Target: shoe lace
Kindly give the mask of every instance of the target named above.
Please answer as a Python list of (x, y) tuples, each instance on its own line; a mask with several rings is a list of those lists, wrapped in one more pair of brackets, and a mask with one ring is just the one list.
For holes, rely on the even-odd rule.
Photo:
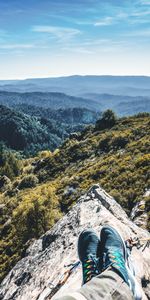
[(90, 256), (84, 260), (83, 265), (83, 279), (84, 283), (88, 282), (90, 280), (94, 277), (98, 275), (99, 274), (98, 265), (96, 257), (93, 257), (92, 255)]
[(110, 263), (114, 265), (115, 263), (115, 267), (119, 269), (123, 267), (125, 264), (125, 263), (122, 253), (118, 251), (117, 252), (113, 251), (109, 251), (111, 252), (108, 252), (108, 259), (112, 262)]
[(120, 272), (126, 282), (128, 282), (128, 275), (125, 264), (125, 261), (122, 253), (118, 251), (112, 250), (111, 249), (104, 255), (103, 260), (103, 272), (106, 269), (110, 266), (111, 266), (117, 270), (118, 270), (119, 274)]

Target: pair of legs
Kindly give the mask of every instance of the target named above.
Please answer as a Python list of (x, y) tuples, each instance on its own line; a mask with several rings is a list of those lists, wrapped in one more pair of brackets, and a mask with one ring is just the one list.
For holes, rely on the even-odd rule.
[(128, 255), (126, 247), (124, 242), (122, 238), (118, 232), (112, 227), (107, 225), (102, 228), (100, 236), (100, 240), (94, 231), (90, 230), (84, 230), (80, 235), (78, 241), (78, 252), (79, 258), (82, 264), (83, 280), (83, 284), (81, 288), (76, 292), (60, 298), (56, 300), (98, 300), (105, 299), (109, 300), (113, 299), (118, 300), (129, 300), (133, 299), (140, 300), (141, 296), (133, 273), (132, 273), (128, 264)]

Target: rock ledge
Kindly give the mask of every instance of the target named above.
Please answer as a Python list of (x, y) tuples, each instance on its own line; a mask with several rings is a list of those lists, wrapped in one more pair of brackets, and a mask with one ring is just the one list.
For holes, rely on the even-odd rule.
[[(85, 195), (81, 197), (77, 203), (69, 212), (69, 213), (56, 223), (53, 228), (32, 244), (27, 250), (26, 257), (19, 261), (2, 282), (0, 292), (0, 300), (28, 300), (45, 300), (50, 290), (50, 283), (57, 284), (61, 275), (63, 275), (66, 270), (65, 266), (78, 261), (76, 248), (78, 236), (83, 229), (88, 228), (93, 228), (99, 234), (101, 227), (105, 224), (109, 224), (115, 227), (122, 235), (124, 239), (133, 238), (145, 239), (150, 238), (149, 232), (140, 228), (131, 221), (119, 204), (102, 189), (101, 189), (99, 185), (94, 185)], [(136, 267), (136, 275), (140, 285), (143, 286), (143, 299), (150, 299), (150, 251), (149, 247), (141, 244), (139, 249), (135, 246), (132, 251), (132, 259)], [(65, 284), (55, 295), (52, 299), (54, 299), (60, 295), (64, 295), (68, 289), (74, 290), (80, 287), (82, 281), (81, 270), (79, 266), (76, 271), (70, 276)]]

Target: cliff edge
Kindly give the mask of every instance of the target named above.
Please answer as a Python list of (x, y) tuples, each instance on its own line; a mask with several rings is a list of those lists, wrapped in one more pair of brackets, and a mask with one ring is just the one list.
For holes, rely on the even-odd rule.
[[(150, 234), (146, 231), (136, 225), (131, 221), (118, 203), (111, 197), (98, 185), (94, 185), (88, 192), (79, 199), (77, 203), (61, 220), (56, 223), (52, 229), (47, 232), (39, 239), (33, 242), (26, 251), (25, 257), (21, 259), (9, 273), (3, 281), (0, 290), (0, 300), (40, 300), (55, 299), (61, 295), (65, 295), (67, 290), (77, 290), (81, 285), (82, 281), (81, 266), (79, 265), (70, 272), (70, 275), (63, 285), (57, 289), (57, 285), (60, 279), (65, 275), (67, 270), (71, 270), (71, 266), (78, 261), (77, 250), (77, 243), (78, 237), (81, 231), (86, 228), (93, 228), (99, 234), (101, 227), (105, 224), (109, 224), (115, 227), (122, 235), (125, 240), (131, 238), (136, 242), (131, 251), (131, 257), (135, 267), (136, 275), (142, 290), (143, 295), (143, 299), (150, 299), (150, 249), (149, 244)], [(52, 297), (52, 291), (56, 288), (56, 292)]]

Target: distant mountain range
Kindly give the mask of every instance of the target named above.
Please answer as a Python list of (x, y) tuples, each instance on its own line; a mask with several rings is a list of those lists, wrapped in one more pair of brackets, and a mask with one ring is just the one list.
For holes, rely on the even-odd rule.
[(6, 91), (25, 92), (33, 92), (37, 91), (46, 92), (58, 92), (76, 96), (81, 96), (87, 93), (94, 93), (103, 94), (105, 93), (113, 95), (143, 96), (150, 97), (150, 77), (146, 76), (79, 76), (75, 75), (75, 76), (62, 77), (54, 78), (46, 78), (19, 80), (12, 80), (0, 81), (0, 90)]
[[(51, 111), (60, 109), (65, 110), (76, 108), (86, 109), (97, 112), (103, 111), (107, 109), (111, 109), (115, 111), (119, 116), (130, 115), (141, 112), (150, 112), (150, 98), (142, 96), (138, 96), (134, 97), (128, 96), (106, 94), (90, 93), (86, 93), (81, 97), (70, 96), (62, 93), (46, 92), (47, 93), (41, 92), (30, 92), (24, 93), (12, 92), (0, 91), (0, 104), (5, 105), (24, 112), (30, 114), (30, 109), (24, 107), (26, 106), (36, 106), (36, 112), (38, 107), (45, 109), (50, 109)], [(33, 107), (32, 108), (32, 114), (33, 112)]]
[(103, 111), (109, 108), (115, 111), (119, 116), (130, 115), (141, 112), (150, 112), (150, 77), (146, 76), (79, 76), (73, 76), (54, 78), (46, 78), (19, 80), (12, 80), (0, 81), (0, 103), (12, 107), (18, 105), (23, 104), (47, 108), (54, 110), (60, 109), (77, 108), (86, 108), (93, 111)]
[(115, 111), (119, 116), (123, 116), (135, 114), (141, 112), (150, 112), (150, 97), (138, 96), (124, 96), (120, 95), (100, 94), (92, 93), (88, 93), (83, 95), (84, 97), (85, 98), (93, 100), (97, 102), (97, 100), (102, 111), (106, 110), (107, 109), (111, 109)]

